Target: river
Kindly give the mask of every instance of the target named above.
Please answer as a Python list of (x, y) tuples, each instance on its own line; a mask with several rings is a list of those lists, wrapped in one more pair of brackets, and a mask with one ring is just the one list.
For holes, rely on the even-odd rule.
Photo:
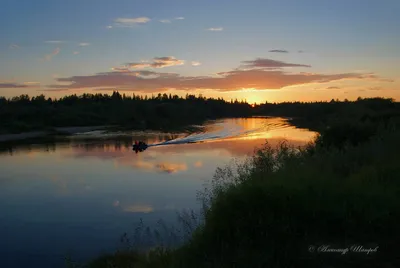
[[(130, 233), (141, 218), (146, 226), (154, 226), (159, 219), (172, 224), (176, 221), (176, 213), (185, 209), (199, 209), (200, 205), (195, 195), (213, 175), (217, 167), (224, 167), (232, 158), (241, 159), (252, 154), (255, 148), (263, 145), (267, 139), (273, 146), (284, 138), (294, 145), (303, 145), (314, 138), (316, 133), (291, 126), (282, 118), (263, 118), (227, 119), (207, 122), (201, 131), (190, 135), (147, 132), (130, 132), (106, 133), (97, 131), (46, 141), (14, 144), (2, 149), (0, 153), (0, 238), (0, 262), (2, 267), (64, 267), (64, 258), (68, 254), (77, 259), (86, 260), (118, 247), (120, 235), (126, 232)], [(136, 154), (132, 149), (133, 140), (142, 140), (151, 145), (147, 150)]]

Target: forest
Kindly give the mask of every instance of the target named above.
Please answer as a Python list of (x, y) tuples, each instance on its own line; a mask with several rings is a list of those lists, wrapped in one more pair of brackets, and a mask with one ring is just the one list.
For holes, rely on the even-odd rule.
[(333, 100), (326, 102), (295, 102), (273, 103), (266, 102), (262, 104), (252, 105), (243, 100), (235, 100), (227, 101), (221, 98), (207, 98), (201, 95), (197, 96), (188, 94), (184, 97), (168, 94), (160, 94), (150, 97), (132, 94), (131, 96), (114, 91), (112, 95), (98, 94), (69, 95), (58, 99), (47, 98), (43, 95), (32, 97), (25, 95), (10, 98), (0, 97), (0, 134), (11, 133), (18, 133), (36, 130), (50, 130), (54, 127), (85, 126), (113, 125), (129, 129), (148, 129), (173, 131), (192, 124), (200, 124), (206, 120), (231, 117), (276, 116), (289, 117), (292, 123), (297, 126), (309, 128), (318, 131), (325, 127), (328, 122), (336, 122), (343, 123), (351, 117), (351, 122), (358, 120), (362, 122), (386, 122), (400, 116), (400, 104), (392, 99), (378, 98), (371, 98), (367, 99), (359, 98), (355, 101), (346, 101)]

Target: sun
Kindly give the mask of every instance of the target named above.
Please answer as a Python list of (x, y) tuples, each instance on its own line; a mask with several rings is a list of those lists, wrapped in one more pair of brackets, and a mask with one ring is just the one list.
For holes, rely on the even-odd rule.
[(258, 93), (255, 89), (246, 89), (244, 92), (246, 93), (242, 95), (247, 102), (247, 103), (252, 104), (252, 107), (254, 107), (254, 104), (258, 104), (263, 103), (263, 99), (261, 95), (260, 97), (259, 91)]

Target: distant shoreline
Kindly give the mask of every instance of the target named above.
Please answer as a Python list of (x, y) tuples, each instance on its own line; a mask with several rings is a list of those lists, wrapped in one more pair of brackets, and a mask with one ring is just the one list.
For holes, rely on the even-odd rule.
[[(40, 130), (17, 133), (0, 134), (0, 143), (20, 141), (29, 139), (42, 138), (54, 136), (64, 136), (71, 135), (99, 130), (122, 130), (127, 129), (122, 126), (111, 125), (104, 125), (100, 126), (95, 126), (61, 127), (55, 127), (48, 130)], [(187, 125), (182, 127), (168, 130), (166, 129), (160, 129), (161, 131), (166, 132), (170, 131), (171, 132), (182, 131), (189, 132), (193, 132), (203, 128), (203, 125)], [(144, 129), (135, 129), (130, 127), (129, 130), (135, 130), (139, 131)], [(154, 129), (146, 129), (149, 130), (156, 130)]]
[(113, 126), (81, 126), (79, 127), (55, 127), (54, 130), (42, 131), (34, 131), (24, 132), (16, 134), (0, 134), (0, 142), (4, 142), (13, 141), (23, 140), (33, 138), (40, 138), (53, 135), (55, 134), (64, 135), (71, 135), (79, 133), (84, 132), (99, 130), (104, 130), (109, 128)]

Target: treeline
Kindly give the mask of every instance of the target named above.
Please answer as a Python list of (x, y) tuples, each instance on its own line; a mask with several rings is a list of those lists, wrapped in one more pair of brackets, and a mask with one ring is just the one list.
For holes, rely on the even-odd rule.
[(227, 117), (251, 116), (251, 106), (243, 101), (237, 101), (227, 102), (222, 99), (214, 99), (201, 96), (188, 95), (184, 98), (175, 95), (159, 94), (150, 98), (136, 95), (128, 96), (114, 91), (112, 95), (102, 94), (84, 94), (80, 96), (72, 95), (57, 99), (47, 98), (43, 95), (36, 97), (31, 97), (23, 95), (9, 99), (0, 98), (0, 129), (4, 132), (18, 132), (49, 127), (108, 125), (118, 125), (138, 129), (171, 129), (190, 124), (200, 123), (207, 119)]
[(197, 96), (188, 94), (184, 97), (169, 94), (159, 94), (151, 97), (134, 95), (129, 96), (115, 91), (112, 95), (102, 94), (84, 94), (79, 96), (75, 95), (66, 96), (58, 99), (47, 98), (43, 95), (32, 97), (23, 95), (9, 99), (0, 96), (0, 133), (15, 133), (32, 130), (45, 129), (51, 127), (80, 126), (107, 125), (117, 125), (135, 129), (173, 129), (192, 124), (199, 124), (208, 119), (214, 119), (228, 117), (245, 117), (257, 115), (284, 116), (293, 117), (292, 121), (297, 125), (310, 128), (317, 131), (328, 122), (342, 121), (348, 118), (364, 121), (387, 121), (400, 116), (400, 104), (392, 99), (377, 98), (365, 99), (360, 98), (356, 101), (305, 102), (266, 103), (254, 106), (244, 101), (233, 100), (227, 101), (221, 98), (207, 98), (201, 95)]
[(293, 117), (292, 122), (298, 126), (310, 128), (317, 131), (323, 130), (326, 126), (339, 124), (337, 125), (354, 124), (355, 122), (364, 123), (370, 123), (374, 125), (383, 124), (387, 125), (390, 121), (397, 120), (400, 116), (400, 103), (390, 98), (363, 98), (359, 97), (356, 101), (346, 101), (333, 100), (326, 102), (286, 102), (277, 104), (275, 103), (267, 103), (257, 106), (255, 110), (255, 114), (276, 116)]

